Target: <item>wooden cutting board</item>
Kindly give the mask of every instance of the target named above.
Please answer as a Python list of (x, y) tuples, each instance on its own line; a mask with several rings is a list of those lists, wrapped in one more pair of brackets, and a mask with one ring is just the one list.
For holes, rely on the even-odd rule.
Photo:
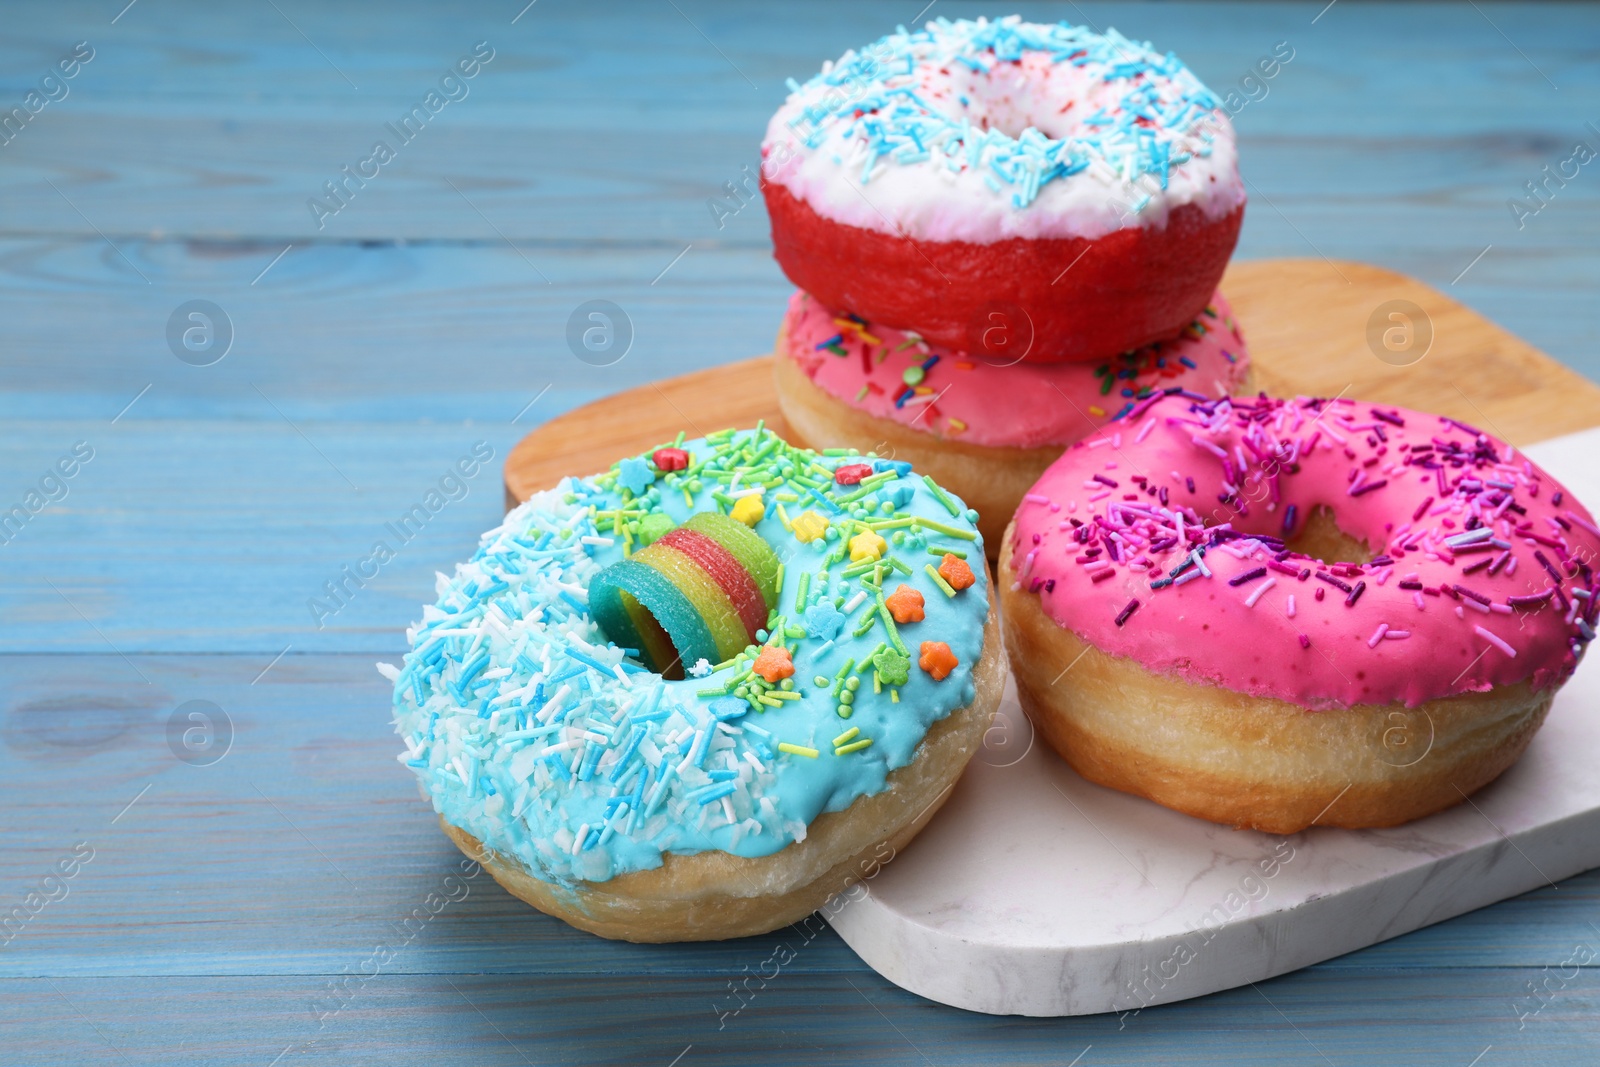
[[(1484, 429), (1519, 446), (1600, 425), (1600, 387), (1442, 293), (1404, 275), (1364, 264), (1316, 259), (1275, 259), (1232, 263), (1222, 284), (1250, 348), (1259, 387), (1273, 394), (1341, 395), (1445, 414)], [(693, 435), (764, 420), (781, 433), (785, 430), (772, 385), (770, 356), (761, 356), (652, 383), (584, 405), (547, 422), (524, 438), (506, 460), (505, 479), (508, 508), (568, 474), (588, 475), (683, 430)]]

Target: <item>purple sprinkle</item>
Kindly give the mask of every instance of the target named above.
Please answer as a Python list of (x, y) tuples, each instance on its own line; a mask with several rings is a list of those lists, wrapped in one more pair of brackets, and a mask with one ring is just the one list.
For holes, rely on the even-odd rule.
[(1549, 602), (1554, 594), (1555, 589), (1547, 589), (1543, 593), (1537, 594), (1511, 596), (1507, 598), (1507, 605), (1514, 607), (1538, 607)]
[(1193, 477), (1185, 477), (1185, 479), (1187, 490), (1192, 494), (1196, 492), (1196, 486)]
[(1366, 581), (1362, 580), (1357, 582), (1355, 586), (1350, 592), (1345, 601), (1346, 607), (1352, 607), (1361, 596), (1367, 586)]
[(1236, 576), (1230, 579), (1228, 584), (1231, 586), (1238, 586), (1266, 575), (1266, 566), (1259, 566), (1249, 571)]
[(1334, 586), (1347, 594), (1351, 593), (1352, 587), (1348, 584), (1323, 571), (1320, 570), (1315, 572), (1315, 577)]
[(1354, 489), (1350, 490), (1349, 495), (1353, 497), (1363, 495), (1367, 493), (1381, 488), (1387, 485), (1387, 479), (1380, 479), (1380, 480), (1366, 484)]
[(1139, 599), (1135, 598), (1130, 600), (1118, 614), (1115, 618), (1115, 625), (1119, 627), (1123, 626), (1130, 616), (1137, 610), (1141, 603)]
[(1286, 534), (1292, 533), (1294, 527), (1297, 511), (1297, 505), (1292, 503), (1287, 506), (1282, 526), (1282, 530)]
[(1373, 407), (1372, 412), (1373, 417), (1398, 427), (1404, 427), (1404, 420), (1394, 413), (1388, 413)]
[(1099, 473), (1092, 474), (1092, 479), (1112, 488), (1120, 487), (1118, 482)]
[(1564, 498), (1564, 493), (1558, 489), (1551, 497), (1551, 502), (1553, 506), (1561, 506)]
[(1485, 605), (1489, 605), (1492, 601), (1482, 594), (1458, 584), (1453, 584), (1451, 588), (1456, 592), (1461, 595), (1469, 598)]
[(1297, 635), (1300, 646), (1304, 649), (1309, 649), (1311, 643), (1309, 637), (1304, 633), (1300, 633)]

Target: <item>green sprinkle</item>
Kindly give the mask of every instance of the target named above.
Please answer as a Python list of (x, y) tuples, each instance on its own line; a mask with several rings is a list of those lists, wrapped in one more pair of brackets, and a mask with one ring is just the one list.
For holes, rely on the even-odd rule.
[(893, 556), (890, 556), (885, 559), (894, 569), (905, 575), (910, 576), (912, 572), (910, 567)]
[(863, 383), (854, 400), (859, 403), (868, 393), (868, 386)]
[(930, 491), (952, 516), (958, 516), (961, 512), (955, 503), (941, 487), (928, 475), (923, 475), (923, 481)]
[[(763, 700), (770, 697), (780, 702), (785, 701), (789, 701), (802, 699), (802, 694), (791, 691), (779, 690), (774, 690), (764, 695)], [(778, 706), (776, 703), (771, 706)]]
[(794, 609), (796, 613), (803, 611), (809, 590), (810, 579), (811, 575), (809, 571), (803, 571), (798, 585)]
[[(820, 451), (822, 456), (829, 457), (841, 457), (850, 456), (855, 454), (852, 449), (842, 448), (826, 448)], [(831, 476), (831, 472), (827, 472)]]
[(926, 549), (927, 553), (936, 557), (941, 557), (946, 554), (953, 555), (960, 559), (964, 560), (968, 557), (966, 550), (954, 547), (929, 545)]
[(921, 365), (913, 364), (905, 369), (902, 374), (902, 381), (908, 386), (914, 387), (920, 384), (926, 375)]
[(977, 536), (975, 532), (963, 530), (937, 521), (925, 518), (917, 518), (917, 523), (921, 526), (931, 529), (939, 533), (969, 541), (975, 541)]
[(927, 564), (924, 568), (926, 572), (948, 598), (954, 598), (958, 593), (939, 573), (932, 564)]
[(821, 687), (829, 685), (830, 679), (823, 675), (819, 674), (814, 677), (814, 685)]
[(904, 655), (909, 654), (899, 635), (895, 624), (880, 589), (876, 596), (876, 605), (877, 611), (889, 633), (890, 640), (897, 651)]
[(814, 759), (818, 757), (818, 751), (813, 748), (792, 744), (788, 742), (780, 742), (777, 747), (782, 752)]
[(836, 747), (849, 742), (860, 733), (859, 727), (852, 727), (833, 739), (832, 744)]
[(852, 742), (843, 746), (835, 748), (835, 755), (840, 756), (863, 750), (870, 746), (873, 743), (871, 738), (866, 738)]

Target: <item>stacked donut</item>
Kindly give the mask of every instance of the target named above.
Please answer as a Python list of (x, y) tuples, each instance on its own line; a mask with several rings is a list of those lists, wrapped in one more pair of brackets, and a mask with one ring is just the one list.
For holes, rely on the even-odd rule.
[(814, 447), (848, 447), (909, 460), (975, 505), (992, 549), (1020, 496), (1062, 450), (1163, 389), (1222, 395), (1245, 388), (1249, 357), (1218, 284), (1239, 234), (1245, 197), (1237, 169), (1233, 130), (1219, 100), (1177, 58), (1120, 36), (1072, 26), (1030, 24), (1010, 19), (935, 20), (916, 32), (899, 31), (835, 61), (793, 92), (771, 120), (762, 149), (762, 180), (778, 263), (797, 286), (776, 343), (779, 400), (794, 437)]

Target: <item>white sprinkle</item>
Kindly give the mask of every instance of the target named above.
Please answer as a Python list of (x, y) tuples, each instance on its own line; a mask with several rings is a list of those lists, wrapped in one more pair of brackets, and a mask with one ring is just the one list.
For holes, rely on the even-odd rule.
[(1286, 600), (1286, 616), (1289, 618), (1294, 618), (1297, 612), (1295, 594), (1289, 594)]
[(1252, 608), (1262, 595), (1277, 584), (1276, 578), (1268, 577), (1252, 591), (1245, 601), (1246, 606)]
[(867, 595), (865, 591), (859, 591), (844, 605), (844, 613), (848, 614), (854, 611), (866, 599)]
[(1481, 626), (1474, 626), (1475, 632), (1484, 638), (1509, 657), (1514, 658), (1517, 654), (1515, 649), (1502, 639)]

